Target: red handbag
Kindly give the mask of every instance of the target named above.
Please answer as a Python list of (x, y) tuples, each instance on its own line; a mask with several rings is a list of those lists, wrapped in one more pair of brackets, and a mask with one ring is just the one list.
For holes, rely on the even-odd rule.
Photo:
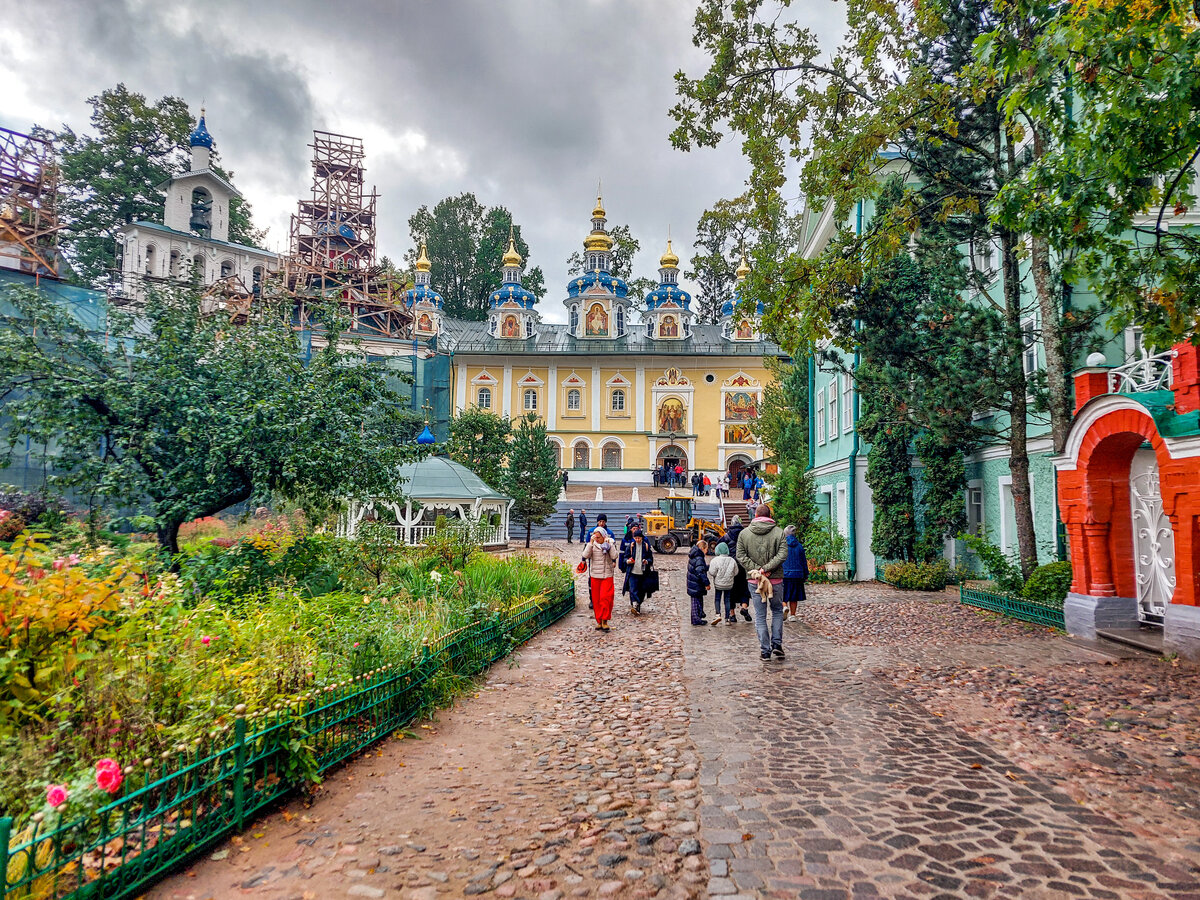
[(582, 574), (586, 572), (588, 568), (586, 561), (581, 560), (575, 569), (577, 574)]

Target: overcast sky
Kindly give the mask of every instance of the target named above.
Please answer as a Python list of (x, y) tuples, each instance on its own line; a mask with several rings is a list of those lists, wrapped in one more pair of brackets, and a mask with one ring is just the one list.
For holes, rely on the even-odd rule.
[[(670, 226), (677, 253), (688, 260), (697, 218), (714, 201), (742, 193), (747, 170), (735, 141), (716, 149), (680, 153), (669, 146), (675, 71), (701, 74), (708, 61), (690, 42), (695, 3), (678, 0), (261, 0), (249, 3), (232, 0), (37, 0), (37, 15), (21, 0), (1, 0), (7, 50), (0, 58), (0, 125), (23, 130), (34, 124), (88, 128), (88, 97), (120, 82), (150, 98), (178, 94), (196, 110), (204, 103), (210, 131), (238, 187), (253, 205), (258, 225), (269, 227), (268, 247), (286, 251), (288, 216), (309, 189), (310, 136), (314, 127), (364, 138), (368, 179), (380, 189), (379, 252), (398, 260), (411, 245), (406, 220), (417, 207), (463, 191), (474, 192), (482, 203), (509, 207), (531, 248), (530, 264), (543, 266), (550, 292), (540, 305), (544, 320), (564, 321), (565, 260), (586, 236), (598, 178), (602, 179), (609, 223), (628, 223), (644, 248), (635, 263), (638, 274), (654, 277)], [(839, 27), (841, 6), (829, 0), (798, 0), (798, 15), (831, 34)]]

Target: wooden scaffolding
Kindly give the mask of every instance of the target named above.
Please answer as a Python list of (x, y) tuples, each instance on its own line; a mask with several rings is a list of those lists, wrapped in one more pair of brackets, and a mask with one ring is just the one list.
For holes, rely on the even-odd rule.
[(53, 147), (49, 141), (0, 127), (0, 268), (16, 269), (27, 273), (58, 277), (57, 233), (60, 227), (57, 214), (58, 188), (58, 173)]

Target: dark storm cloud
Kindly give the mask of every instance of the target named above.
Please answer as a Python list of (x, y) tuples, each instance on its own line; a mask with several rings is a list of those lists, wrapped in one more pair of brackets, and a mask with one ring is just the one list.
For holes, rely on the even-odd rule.
[[(471, 190), (486, 204), (511, 208), (552, 288), (541, 313), (561, 321), (560, 286), (565, 280), (565, 259), (585, 235), (597, 180), (602, 178), (610, 222), (628, 222), (643, 245), (638, 274), (654, 276), (670, 224), (678, 253), (688, 259), (695, 222), (707, 205), (742, 192), (746, 168), (733, 142), (717, 150), (679, 154), (669, 146), (675, 70), (701, 74), (707, 61), (690, 43), (694, 4), (678, 0), (411, 0), (401, 3), (367, 0), (332, 4), (325, 0), (215, 0), (187, 5), (159, 0), (126, 0), (120, 3), (50, 0), (47, 19), (60, 24), (43, 42), (36, 100), (46, 110), (62, 110), (76, 127), (86, 126), (84, 98), (122, 80), (151, 97), (179, 93), (197, 109), (203, 99), (223, 159), (271, 232), (271, 244), (285, 240), (287, 215), (308, 187), (308, 143), (314, 126), (364, 137), (369, 177), (380, 189), (380, 251), (398, 258), (410, 244), (406, 219), (418, 206)], [(832, 2), (809, 0), (800, 14), (826, 20), (829, 31), (838, 27)]]

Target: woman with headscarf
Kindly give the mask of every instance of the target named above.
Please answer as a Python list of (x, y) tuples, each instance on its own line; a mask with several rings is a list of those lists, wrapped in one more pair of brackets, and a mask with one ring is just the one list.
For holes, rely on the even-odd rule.
[[(753, 621), (749, 608), (750, 598), (750, 591), (746, 571), (739, 563), (730, 596), (732, 603), (738, 606), (738, 611), (746, 622)], [(739, 537), (744, 527), (740, 516), (734, 516), (731, 524), (722, 540), (728, 548), (730, 556), (734, 557), (736, 562), (736, 550)]]
[(631, 539), (622, 545), (619, 563), (620, 569), (626, 573), (625, 591), (629, 594), (632, 615), (640, 615), (642, 602), (645, 598), (644, 587), (645, 579), (653, 565), (653, 553), (640, 527), (635, 526), (632, 530)]
[(787, 556), (782, 567), (783, 585), (784, 621), (796, 616), (798, 603), (806, 600), (805, 591), (805, 584), (808, 574), (808, 566), (805, 549), (794, 525), (788, 525), (784, 530), (787, 549)]
[(609, 536), (603, 527), (596, 526), (591, 535), (591, 539), (585, 547), (581, 561), (588, 565), (593, 610), (598, 630), (608, 631), (613, 608), (615, 564), (618, 557), (618, 549), (616, 544)]

